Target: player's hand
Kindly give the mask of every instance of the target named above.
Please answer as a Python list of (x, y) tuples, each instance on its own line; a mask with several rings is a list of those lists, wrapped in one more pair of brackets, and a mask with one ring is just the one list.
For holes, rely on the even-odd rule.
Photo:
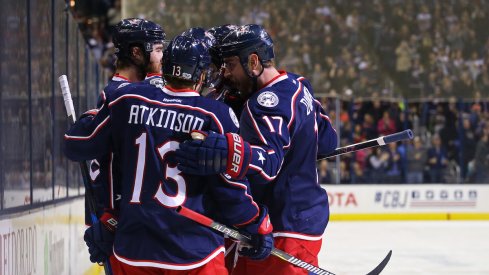
[(201, 139), (196, 139), (187, 141), (180, 144), (179, 148), (175, 152), (175, 157), (178, 164), (178, 169), (185, 173), (196, 175), (210, 175), (222, 173), (226, 173), (233, 178), (238, 179), (243, 178), (246, 174), (251, 157), (251, 148), (248, 142), (244, 141), (238, 134), (232, 133), (228, 133), (223, 135), (210, 131), (208, 132), (199, 132), (203, 135)]
[(100, 220), (88, 228), (85, 232), (84, 237), (90, 256), (90, 261), (94, 263), (100, 263), (104, 262), (108, 260), (109, 256), (113, 254), (113, 247), (115, 230), (117, 225), (117, 220), (112, 214), (108, 213), (104, 213)]
[(269, 256), (274, 246), (274, 240), (272, 235), (273, 227), (270, 222), (266, 206), (260, 205), (260, 215), (252, 223), (247, 225), (240, 229), (239, 231), (252, 237), (249, 245), (244, 245), (239, 248), (239, 254), (250, 258), (254, 260), (263, 260)]

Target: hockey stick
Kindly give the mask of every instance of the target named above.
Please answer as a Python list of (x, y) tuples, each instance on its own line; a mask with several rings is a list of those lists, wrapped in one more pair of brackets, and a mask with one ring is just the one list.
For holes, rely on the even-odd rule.
[[(179, 214), (192, 220), (202, 225), (209, 227), (226, 235), (234, 239), (247, 243), (250, 241), (250, 237), (247, 236), (234, 229), (230, 228), (225, 225), (219, 223), (201, 214), (194, 211), (183, 206), (179, 206), (176, 210)], [(310, 272), (320, 275), (336, 275), (331, 272), (303, 261), (283, 251), (276, 248), (272, 248), (271, 254), (277, 257), (294, 265), (307, 270)], [(375, 275), (379, 274), (385, 267), (389, 261), (392, 253), (391, 250), (379, 265), (366, 275)]]
[[(83, 161), (79, 162), (81, 173), (85, 188), (85, 199), (88, 204), (92, 226), (99, 222), (97, 215), (97, 210), (94, 193), (89, 181), (89, 172), (87, 162)], [(76, 122), (76, 117), (72, 98), (66, 74), (59, 77), (59, 81), (63, 97), (68, 119), (71, 125)], [(112, 272), (109, 261), (103, 262), (104, 270), (106, 275), (112, 275)]]
[(330, 157), (344, 154), (361, 150), (372, 147), (386, 145), (386, 144), (400, 141), (414, 138), (413, 132), (409, 129), (403, 131), (373, 139), (359, 143), (337, 148), (331, 153), (326, 155), (320, 155), (317, 161), (322, 160)]

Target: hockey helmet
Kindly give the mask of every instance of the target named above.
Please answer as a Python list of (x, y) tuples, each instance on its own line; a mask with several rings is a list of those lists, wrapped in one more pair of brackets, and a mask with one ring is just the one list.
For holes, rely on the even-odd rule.
[(224, 58), (234, 56), (238, 56), (243, 67), (248, 74), (251, 75), (248, 71), (248, 61), (249, 55), (254, 53), (258, 56), (261, 63), (272, 60), (274, 58), (273, 41), (270, 36), (261, 25), (253, 24), (247, 24), (249, 25), (244, 25), (230, 32), (227, 36), (223, 38), (220, 48), (221, 57)]
[(214, 45), (209, 50), (210, 56), (211, 54), (212, 63), (214, 63), (217, 67), (221, 67), (222, 63), (222, 59), (220, 55), (220, 50), (219, 50), (222, 43), (223, 38), (227, 36), (230, 32), (238, 28), (238, 25), (227, 24), (225, 25), (216, 26), (214, 27), (209, 29), (208, 32), (214, 36), (216, 41)]
[(153, 44), (163, 44), (166, 34), (164, 30), (160, 25), (148, 20), (137, 18), (128, 18), (120, 21), (115, 27), (115, 32), (113, 38), (113, 42), (116, 49), (116, 55), (120, 58), (125, 57), (129, 57), (130, 49), (133, 46), (140, 46), (144, 51), (146, 56), (148, 57), (153, 48)]
[(173, 39), (163, 53), (163, 73), (164, 75), (191, 81), (197, 83), (202, 73), (208, 69), (211, 62), (207, 47), (199, 40), (188, 36), (179, 35)]
[(202, 28), (198, 27), (194, 27), (189, 29), (185, 31), (180, 35), (190, 37), (200, 41), (208, 48), (209, 48), (213, 47), (216, 42), (216, 40), (214, 36), (209, 32)]

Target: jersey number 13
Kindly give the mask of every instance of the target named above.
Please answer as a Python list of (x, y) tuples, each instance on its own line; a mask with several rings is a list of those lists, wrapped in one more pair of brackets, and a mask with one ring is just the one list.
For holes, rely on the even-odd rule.
[[(186, 194), (186, 184), (184, 178), (180, 175), (181, 171), (176, 167), (172, 167), (165, 163), (165, 180), (173, 180), (177, 186), (177, 191), (175, 195), (170, 195), (165, 193), (162, 188), (163, 182), (160, 181), (154, 197), (158, 202), (167, 207), (176, 207), (182, 205), (185, 200)], [(135, 141), (135, 143), (138, 147), (138, 151), (136, 172), (132, 197), (130, 203), (140, 203), (140, 196), (142, 188), (144, 175), (146, 155), (147, 133), (142, 133)], [(179, 148), (179, 142), (175, 141), (168, 141), (156, 148), (158, 154), (163, 164), (167, 153), (174, 151)]]

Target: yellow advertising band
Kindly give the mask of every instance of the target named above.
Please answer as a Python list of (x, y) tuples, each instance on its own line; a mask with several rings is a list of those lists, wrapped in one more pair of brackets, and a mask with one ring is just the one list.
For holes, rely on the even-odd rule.
[(409, 220), (413, 221), (420, 220), (489, 220), (489, 213), (365, 213), (357, 214), (346, 213), (342, 214), (331, 214), (330, 221), (397, 221), (402, 221)]

